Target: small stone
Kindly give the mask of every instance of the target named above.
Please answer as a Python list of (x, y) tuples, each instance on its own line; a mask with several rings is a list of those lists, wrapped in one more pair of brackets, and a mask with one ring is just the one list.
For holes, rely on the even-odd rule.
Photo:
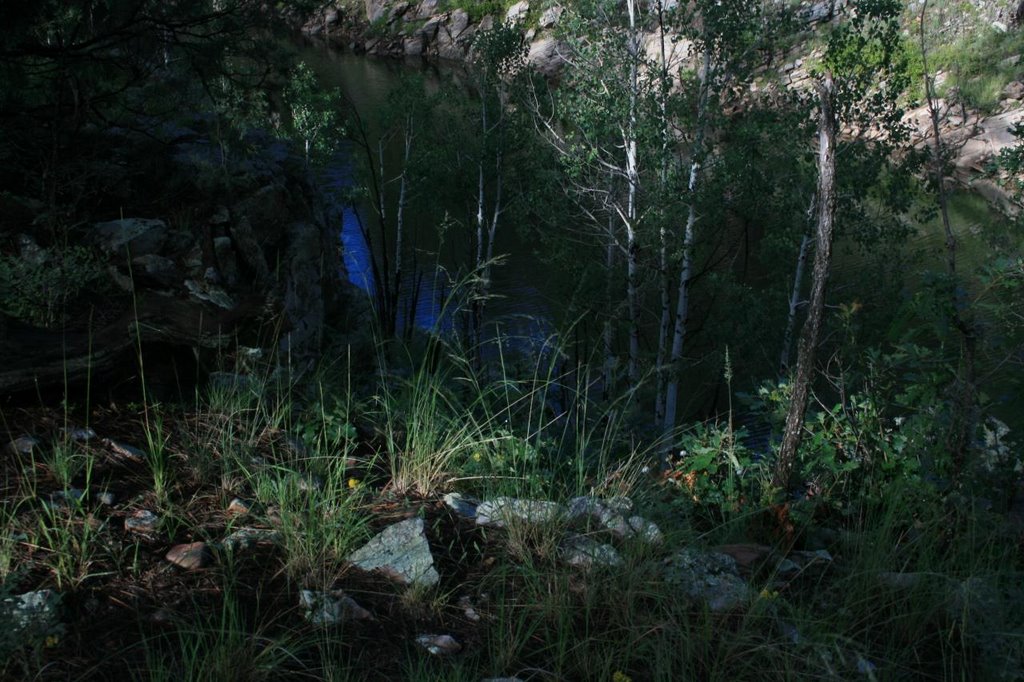
[(467, 596), (462, 596), (458, 602), (458, 606), (463, 609), (463, 612), (467, 619), (474, 622), (480, 622), (481, 617), (474, 607), (469, 597)]
[(70, 506), (80, 505), (85, 500), (85, 491), (75, 488), (55, 492), (51, 494), (47, 500), (43, 502), (44, 506), (53, 509), (62, 508)]
[(107, 438), (102, 441), (105, 446), (109, 449), (114, 458), (122, 461), (134, 463), (141, 463), (146, 461), (147, 455), (144, 451), (138, 448)]
[(473, 519), (476, 517), (477, 509), (479, 503), (471, 498), (467, 498), (456, 492), (452, 492), (445, 495), (443, 499), (445, 505), (459, 516), (468, 519)]
[(186, 544), (177, 545), (171, 548), (165, 557), (167, 561), (185, 570), (194, 570), (204, 568), (213, 563), (213, 554), (208, 544), (204, 542), (195, 542)]
[(109, 492), (101, 492), (97, 497), (97, 501), (100, 505), (107, 506), (113, 506), (116, 501), (116, 497), (113, 493)]
[(1024, 99), (1024, 84), (1020, 81), (1012, 81), (1003, 88), (1001, 95), (1003, 99), (1008, 99), (1019, 100)]
[(660, 529), (655, 523), (643, 518), (639, 516), (633, 516), (628, 519), (628, 523), (631, 530), (646, 542), (650, 544), (659, 545), (663, 542), (664, 538), (663, 534)]
[(372, 614), (340, 590), (325, 592), (309, 590), (300, 590), (300, 605), (305, 611), (305, 618), (314, 625), (325, 626), (335, 625), (347, 621), (373, 619)]
[(77, 427), (68, 430), (67, 434), (70, 439), (75, 442), (84, 443), (88, 442), (96, 438), (97, 436), (96, 432), (91, 428), (85, 427)]
[(41, 441), (33, 436), (27, 435), (23, 435), (9, 442), (7, 448), (10, 453), (18, 455), (31, 455), (33, 451), (41, 445)]
[(280, 531), (269, 529), (243, 528), (233, 532), (225, 538), (221, 544), (223, 548), (230, 552), (251, 549), (259, 545), (267, 546), (280, 544), (282, 537)]
[(160, 521), (159, 517), (153, 512), (149, 510), (138, 510), (131, 516), (126, 518), (124, 524), (126, 531), (149, 535), (156, 531)]
[(424, 648), (433, 655), (447, 655), (456, 653), (460, 651), (462, 647), (454, 638), (449, 635), (442, 635), (424, 634), (416, 637), (417, 644)]
[(227, 509), (229, 513), (237, 515), (242, 515), (251, 513), (254, 506), (253, 502), (236, 497), (232, 499)]

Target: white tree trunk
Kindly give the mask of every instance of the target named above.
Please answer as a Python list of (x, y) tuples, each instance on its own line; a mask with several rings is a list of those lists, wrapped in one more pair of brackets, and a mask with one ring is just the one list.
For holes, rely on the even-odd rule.
[(670, 375), (667, 385), (665, 403), (664, 432), (669, 435), (675, 429), (679, 387), (678, 364), (681, 360), (686, 333), (689, 304), (689, 286), (693, 268), (693, 252), (695, 240), (695, 226), (697, 217), (695, 196), (700, 168), (700, 161), (706, 124), (706, 112), (712, 73), (710, 53), (706, 52), (703, 58), (703, 71), (698, 102), (697, 123), (697, 130), (691, 155), (691, 163), (688, 183), (689, 205), (683, 243), (683, 253), (678, 290), (672, 346), (670, 356)]

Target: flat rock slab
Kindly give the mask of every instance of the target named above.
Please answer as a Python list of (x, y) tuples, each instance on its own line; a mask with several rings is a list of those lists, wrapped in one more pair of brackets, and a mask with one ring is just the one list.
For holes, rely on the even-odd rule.
[(433, 559), (425, 533), (423, 520), (418, 518), (406, 520), (390, 526), (374, 537), (365, 545), (351, 554), (348, 560), (357, 567), (366, 571), (376, 570), (403, 584), (414, 584), (422, 586), (433, 586), (439, 582), (440, 577), (435, 568)]
[(566, 510), (562, 505), (551, 501), (523, 499), (500, 497), (479, 504), (476, 510), (476, 525), (502, 528), (511, 523), (519, 522), (536, 524), (549, 523), (559, 520), (566, 515)]
[(185, 570), (194, 570), (211, 566), (214, 559), (212, 550), (206, 542), (193, 542), (195, 543), (182, 544), (171, 548), (165, 557), (167, 561)]

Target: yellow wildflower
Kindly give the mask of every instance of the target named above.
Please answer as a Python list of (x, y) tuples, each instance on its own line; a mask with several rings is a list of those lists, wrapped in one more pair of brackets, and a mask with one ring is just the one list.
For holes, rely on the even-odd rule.
[(355, 489), (359, 487), (360, 483), (359, 479), (352, 477), (348, 479), (347, 484), (349, 489)]
[(626, 674), (621, 671), (615, 671), (612, 676), (612, 682), (632, 682), (632, 678)]

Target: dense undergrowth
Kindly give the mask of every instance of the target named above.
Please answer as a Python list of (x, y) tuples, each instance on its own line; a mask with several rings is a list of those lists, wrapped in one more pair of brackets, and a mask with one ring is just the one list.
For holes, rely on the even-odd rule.
[[(689, 430), (667, 473), (660, 474), (661, 445), (636, 439), (626, 428), (629, 403), (592, 401), (590, 377), (562, 371), (553, 347), (525, 373), (511, 358), (480, 371), (464, 355), (436, 340), (418, 353), (391, 345), (378, 351), (379, 381), (352, 374), (348, 360), (323, 366), (316, 380), (299, 388), (279, 383), (280, 373), (223, 374), (191, 405), (151, 403), (54, 410), (35, 408), (4, 413), (5, 431), (43, 436), (41, 446), (4, 455), (0, 575), (6, 595), (48, 587), (60, 592), (62, 623), (42, 632), (5, 626), (3, 674), (18, 679), (347, 679), (472, 680), (508, 674), (532, 680), (1016, 679), (1024, 652), (1019, 525), (1005, 514), (1009, 496), (983, 500), (919, 464), (922, 442), (901, 444), (868, 399), (854, 400), (855, 414), (822, 413), (804, 450), (816, 483), (780, 504), (768, 494), (762, 465), (770, 453), (752, 451), (726, 421)], [(664, 545), (621, 542), (622, 566), (584, 569), (564, 564), (557, 551), (561, 522), (483, 529), (454, 515), (439, 499), (451, 490), (485, 499), (498, 495), (565, 501), (576, 495), (627, 496), (666, 533)], [(404, 588), (352, 568), (345, 557), (376, 530), (408, 516), (423, 518), (442, 579), (436, 588)], [(691, 600), (663, 574), (664, 561), (676, 548), (716, 546), (753, 557), (741, 565), (755, 596), (743, 607), (719, 613)], [(222, 537), (242, 527), (277, 529), (279, 541), (238, 551), (221, 546), (212, 567), (183, 572), (162, 560), (167, 546)], [(297, 602), (299, 590), (341, 588), (373, 614), (373, 619), (324, 628), (307, 622)], [(451, 632), (464, 647), (460, 654), (435, 658), (412, 642), (420, 632)], [(828, 551), (829, 564), (784, 574), (776, 560), (797, 549)], [(159, 527), (142, 535), (124, 530), (124, 521), (142, 508), (158, 513)], [(142, 446), (142, 459), (126, 458), (105, 438)], [(71, 437), (85, 423), (99, 435), (82, 443)], [(226, 512), (235, 496), (250, 502), (248, 513)]]

